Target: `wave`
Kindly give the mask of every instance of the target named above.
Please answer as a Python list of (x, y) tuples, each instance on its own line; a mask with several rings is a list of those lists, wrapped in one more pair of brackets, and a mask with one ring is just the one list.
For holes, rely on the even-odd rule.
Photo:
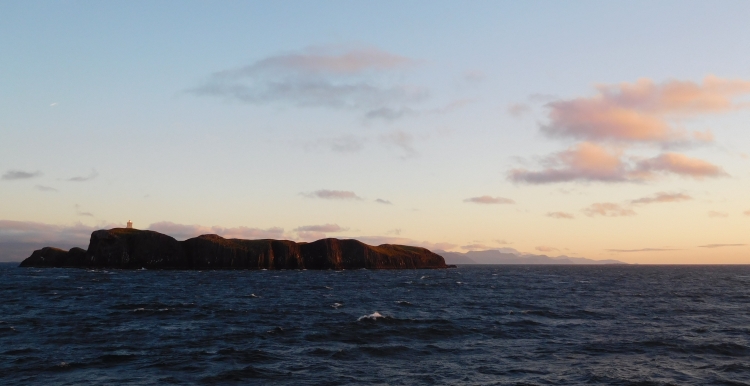
[(385, 319), (392, 318), (393, 317), (381, 315), (379, 312), (376, 311), (371, 314), (362, 316), (357, 319), (358, 323), (360, 321), (364, 321), (369, 320), (374, 321), (380, 319)]

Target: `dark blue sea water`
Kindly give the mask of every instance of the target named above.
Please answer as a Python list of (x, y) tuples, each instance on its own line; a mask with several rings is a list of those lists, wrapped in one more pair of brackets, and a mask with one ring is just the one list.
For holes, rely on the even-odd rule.
[(213, 384), (345, 385), (350, 384), (572, 385), (581, 384), (634, 385), (750, 385), (750, 266), (464, 266), (448, 270), (386, 271), (119, 271), (71, 269), (24, 269), (5, 263), (0, 266), (0, 385), (170, 384)]

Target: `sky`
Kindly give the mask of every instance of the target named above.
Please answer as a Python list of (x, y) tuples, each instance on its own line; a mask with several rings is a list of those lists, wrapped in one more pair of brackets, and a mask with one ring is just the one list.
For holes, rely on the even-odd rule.
[(396, 243), (457, 252), (503, 248), (521, 253), (612, 259), (639, 264), (750, 264), (750, 26), (748, 1), (524, 1), (241, 1), (65, 1), (0, 1), (0, 261), (19, 261), (41, 246), (85, 247), (92, 230), (124, 226), (126, 222), (183, 239), (207, 233), (239, 238), (270, 238), (310, 241), (326, 237), (355, 238), (371, 244)]

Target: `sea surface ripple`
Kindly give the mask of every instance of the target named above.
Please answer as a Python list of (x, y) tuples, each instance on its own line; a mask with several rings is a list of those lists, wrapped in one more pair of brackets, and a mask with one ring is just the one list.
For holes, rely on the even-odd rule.
[(18, 268), (16, 264), (0, 264), (0, 385), (86, 385), (237, 384), (318, 385), (376, 384), (388, 385), (441, 384), (484, 385), (750, 385), (750, 266), (462, 266), (450, 270), (358, 271), (146, 271)]

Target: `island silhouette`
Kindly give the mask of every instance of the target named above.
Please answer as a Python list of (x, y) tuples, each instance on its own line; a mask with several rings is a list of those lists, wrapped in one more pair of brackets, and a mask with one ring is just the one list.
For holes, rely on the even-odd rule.
[(159, 232), (129, 228), (115, 228), (95, 231), (91, 234), (88, 249), (72, 248), (67, 251), (57, 248), (47, 247), (34, 251), (31, 256), (21, 262), (20, 267), (64, 267), (87, 268), (211, 270), (218, 269), (251, 270), (270, 269), (313, 269), (317, 270), (334, 269), (437, 269), (456, 267), (447, 265), (443, 257), (424, 248), (412, 246), (388, 244), (372, 246), (353, 239), (326, 238), (312, 242), (298, 242), (286, 240), (263, 239), (257, 240), (229, 239), (213, 234), (207, 234), (181, 241)]

